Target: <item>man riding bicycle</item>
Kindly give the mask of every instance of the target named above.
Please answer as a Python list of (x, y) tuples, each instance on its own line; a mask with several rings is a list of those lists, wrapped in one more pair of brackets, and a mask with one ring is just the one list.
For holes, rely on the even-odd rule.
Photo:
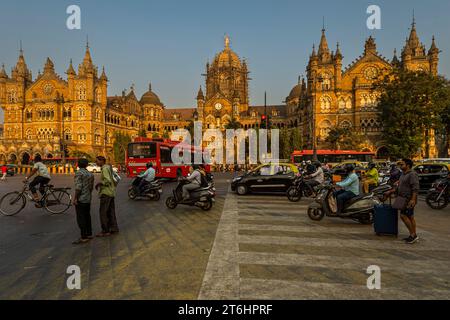
[(42, 159), (40, 155), (36, 155), (34, 159), (34, 165), (31, 173), (24, 179), (25, 184), (32, 176), (37, 175), (29, 185), (30, 191), (32, 192), (35, 203), (40, 201), (36, 188), (39, 184), (39, 192), (43, 195), (45, 191), (45, 186), (50, 182), (51, 178), (49, 174), (48, 169), (42, 162)]

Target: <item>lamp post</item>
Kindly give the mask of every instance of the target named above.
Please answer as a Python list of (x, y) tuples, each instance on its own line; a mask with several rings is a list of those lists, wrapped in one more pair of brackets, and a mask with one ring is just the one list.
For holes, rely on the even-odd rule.
[[(313, 152), (313, 161), (318, 161), (317, 151), (317, 147), (316, 128), (316, 94), (315, 92), (313, 96), (312, 111), (312, 132)], [(317, 80), (318, 81), (320, 88), (323, 82), (323, 77), (319, 76)], [(316, 86), (316, 82), (314, 82), (314, 87)], [(316, 88), (313, 89), (316, 91)]]
[(58, 94), (56, 99), (58, 104), (62, 105), (61, 106), (61, 116), (62, 114), (61, 120), (62, 118), (61, 125), (61, 131), (60, 144), (62, 152), (62, 164), (65, 165), (66, 161), (66, 155), (65, 148), (66, 150), (64, 132), (65, 110), (64, 105), (65, 101), (64, 99), (64, 95), (59, 96), (59, 94)]

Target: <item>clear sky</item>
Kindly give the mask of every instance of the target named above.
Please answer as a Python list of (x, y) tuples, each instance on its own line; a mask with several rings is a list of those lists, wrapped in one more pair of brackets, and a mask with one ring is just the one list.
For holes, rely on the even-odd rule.
[[(319, 43), (324, 16), (330, 48), (334, 49), (339, 40), (344, 58), (344, 65), (349, 64), (363, 52), (365, 39), (370, 35), (375, 36), (380, 54), (392, 59), (394, 47), (401, 51), (410, 28), (414, 8), (419, 36), (429, 50), (433, 33), (442, 52), (439, 72), (450, 77), (450, 18), (450, 0), (391, 0), (387, 1), (345, 0), (341, 1), (261, 0), (166, 0), (162, 1), (114, 0), (67, 1), (63, 0), (13, 1), (0, 0), (0, 63), (5, 62), (8, 73), (17, 60), (20, 39), (22, 40), (26, 60), (34, 75), (42, 68), (47, 56), (51, 57), (59, 74), (63, 76), (71, 57), (76, 68), (83, 58), (86, 38), (88, 34), (94, 63), (100, 68), (104, 65), (110, 81), (109, 95), (119, 94), (134, 83), (138, 97), (147, 90), (150, 80), (154, 90), (167, 107), (195, 107), (195, 96), (200, 85), (204, 85), (203, 73), (207, 61), (223, 48), (223, 38), (225, 33), (231, 37), (231, 47), (241, 58), (246, 57), (251, 73), (250, 92), (251, 105), (263, 104), (264, 91), (268, 91), (268, 104), (278, 104), (282, 102), (296, 83), (299, 75), (304, 74), (313, 43)], [(82, 29), (78, 31), (66, 29), (66, 7), (74, 3), (81, 7)], [(366, 26), (367, 15), (366, 10), (370, 4), (380, 5), (382, 12), (382, 30), (368, 30)]]

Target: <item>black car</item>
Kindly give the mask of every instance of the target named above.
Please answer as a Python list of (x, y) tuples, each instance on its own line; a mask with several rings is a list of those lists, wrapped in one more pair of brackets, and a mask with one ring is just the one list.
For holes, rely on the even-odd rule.
[(240, 195), (244, 195), (253, 192), (286, 192), (287, 190), (292, 184), (298, 172), (297, 166), (290, 164), (267, 164), (259, 167), (254, 170), (233, 179), (231, 186), (232, 191), (236, 191)]
[(447, 177), (450, 171), (450, 165), (446, 164), (432, 163), (434, 164), (423, 164), (415, 166), (413, 169), (419, 176), (420, 190), (422, 192), (428, 192), (428, 190), (432, 188), (433, 183), (440, 179)]

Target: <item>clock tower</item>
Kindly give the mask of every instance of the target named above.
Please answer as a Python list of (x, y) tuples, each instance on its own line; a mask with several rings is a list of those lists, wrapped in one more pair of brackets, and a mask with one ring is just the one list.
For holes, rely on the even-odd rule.
[(214, 57), (212, 64), (207, 63), (206, 68), (206, 93), (205, 97), (197, 101), (202, 105), (198, 105), (198, 109), (202, 110), (199, 114), (203, 121), (205, 128), (217, 128), (224, 129), (226, 125), (234, 118), (239, 119), (240, 115), (248, 111), (249, 100), (248, 95), (248, 69), (245, 61), (242, 62), (238, 56), (230, 47), (230, 38), (225, 35), (224, 44), (224, 49)]

